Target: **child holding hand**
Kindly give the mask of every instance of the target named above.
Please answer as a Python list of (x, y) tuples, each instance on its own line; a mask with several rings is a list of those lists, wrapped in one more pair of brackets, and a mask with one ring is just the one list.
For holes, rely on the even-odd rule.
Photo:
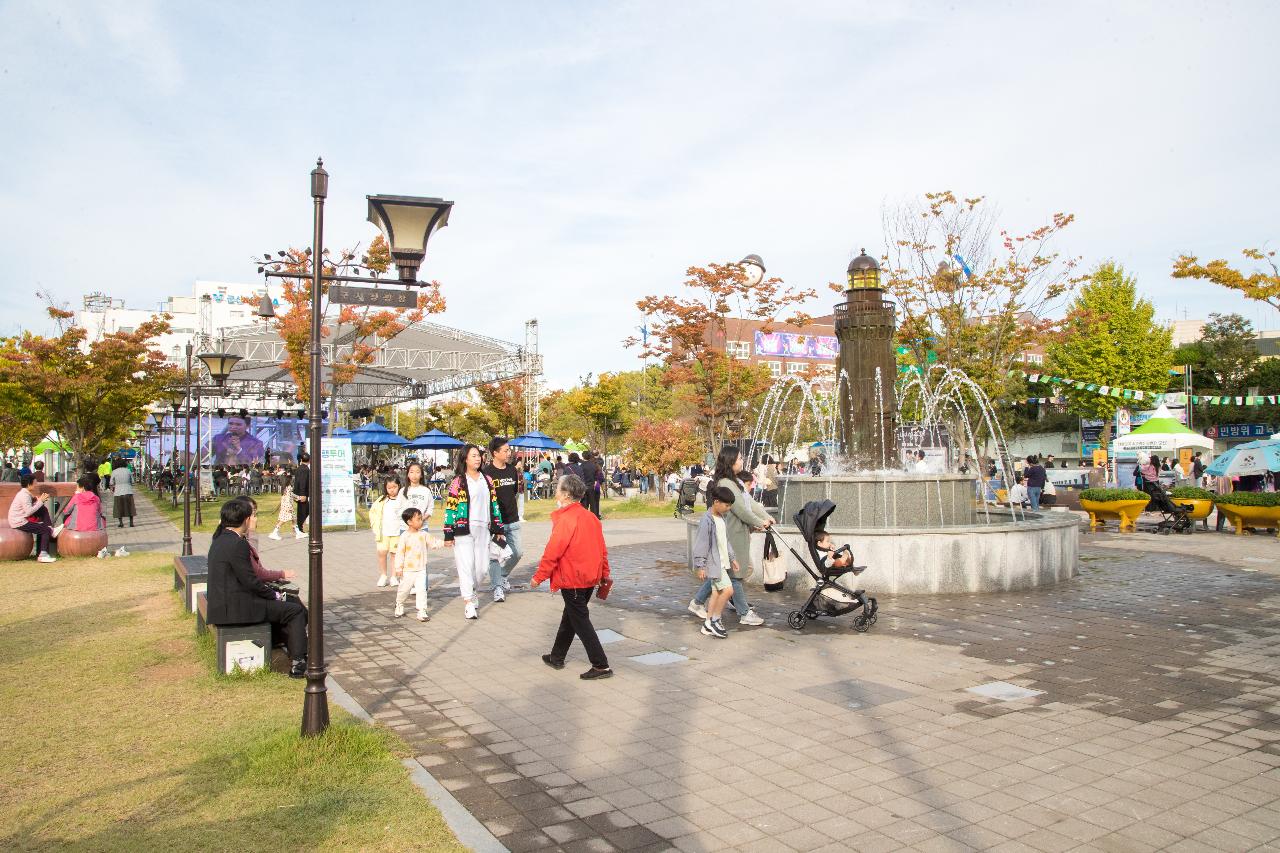
[(398, 581), (394, 617), (404, 616), (404, 603), (411, 587), (415, 593), (418, 621), (429, 621), (427, 610), (428, 590), (426, 551), (445, 548), (443, 540), (430, 536), (424, 528), (426, 519), (421, 510), (415, 507), (410, 507), (402, 511), (401, 518), (406, 529), (399, 537), (393, 562), (394, 574)]

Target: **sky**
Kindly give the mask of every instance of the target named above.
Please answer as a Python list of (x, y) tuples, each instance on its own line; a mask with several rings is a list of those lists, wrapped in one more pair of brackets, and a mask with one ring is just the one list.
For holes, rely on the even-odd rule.
[(310, 241), (309, 172), (320, 155), (331, 175), (325, 234), (330, 247), (367, 243), (377, 232), (365, 219), (367, 193), (440, 196), (456, 202), (449, 227), (433, 236), (421, 275), (441, 281), (449, 308), (439, 322), (513, 342), (522, 342), (525, 320), (539, 318), (548, 386), (568, 386), (585, 374), (638, 367), (638, 355), (621, 344), (642, 321), (634, 302), (646, 294), (679, 292), (687, 266), (757, 255), (790, 286), (819, 288), (821, 313), (858, 249), (883, 252), (882, 210), (936, 189), (988, 197), (1011, 232), (1031, 230), (1062, 210), (1077, 217), (1054, 247), (1089, 266), (1110, 258), (1126, 266), (1166, 321), (1238, 310), (1261, 328), (1280, 328), (1280, 314), (1207, 283), (1171, 280), (1171, 260), (1182, 252), (1240, 260), (1239, 249), (1280, 241), (1274, 206), (1280, 191), (1277, 32), (1280, 3), (587, 2), (497, 3), (182, 3), (0, 0), (0, 235), (7, 259), (0, 281), (0, 335), (45, 328), (38, 291), (76, 305), (87, 291), (103, 291), (144, 309), (190, 289), (196, 279), (254, 282), (253, 254)]

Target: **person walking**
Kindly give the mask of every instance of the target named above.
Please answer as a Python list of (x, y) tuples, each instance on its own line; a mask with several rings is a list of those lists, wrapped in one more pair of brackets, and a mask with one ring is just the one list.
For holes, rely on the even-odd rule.
[(694, 568), (711, 591), (703, 617), (702, 634), (723, 640), (729, 636), (722, 623), (722, 612), (728, 600), (736, 591), (731, 575), (739, 569), (739, 562), (727, 532), (726, 518), (736, 500), (735, 493), (726, 487), (714, 486), (708, 490), (708, 508), (700, 521), (694, 536), (692, 551)]
[(564, 603), (561, 622), (550, 652), (542, 656), (543, 663), (558, 671), (564, 669), (566, 656), (575, 636), (580, 640), (591, 663), (591, 668), (580, 675), (581, 679), (592, 680), (612, 677), (613, 673), (590, 617), (588, 607), (595, 587), (611, 579), (607, 550), (600, 521), (581, 504), (588, 487), (578, 476), (570, 474), (559, 479), (554, 498), (558, 508), (551, 515), (552, 533), (531, 583), (534, 588), (549, 579), (552, 592), (559, 591)]
[(521, 542), (521, 518), (518, 505), (521, 477), (518, 469), (509, 462), (513, 451), (505, 437), (494, 437), (489, 444), (489, 462), (482, 467), (483, 472), (493, 485), (503, 524), (506, 546), (510, 554), (501, 560), (493, 556), (489, 556), (488, 569), (494, 603), (502, 603), (511, 587), (509, 576), (522, 557)]
[[(764, 530), (773, 525), (773, 520), (761, 505), (745, 497), (738, 475), (743, 469), (743, 460), (738, 447), (726, 446), (718, 454), (712, 480), (707, 490), (707, 505), (711, 504), (714, 487), (728, 488), (734, 498), (723, 518), (729, 543), (737, 557), (737, 567), (730, 570), (729, 577), (732, 584), (733, 594), (731, 605), (737, 614), (741, 625), (754, 626), (762, 625), (764, 621), (748, 604), (743, 580), (749, 573), (750, 538), (752, 530)], [(703, 619), (707, 618), (706, 604), (714, 585), (712, 577), (708, 577), (689, 605), (688, 610)]]
[(491, 536), (500, 543), (505, 543), (503, 521), (492, 481), (482, 471), (483, 455), (479, 447), (468, 443), (457, 453), (454, 477), (450, 483), (445, 499), (444, 537), (447, 546), (453, 548), (461, 596), (466, 603), (464, 610), (464, 619), (478, 619), (478, 588), (488, 565), (488, 548)]
[(399, 582), (393, 614), (396, 619), (404, 615), (404, 604), (411, 589), (414, 593), (418, 620), (424, 622), (430, 619), (427, 611), (428, 595), (428, 576), (426, 562), (426, 551), (444, 547), (443, 541), (428, 535), (425, 528), (425, 517), (421, 510), (414, 506), (409, 506), (402, 511), (401, 519), (405, 529), (400, 538), (394, 557), (393, 572)]
[(1040, 500), (1047, 477), (1047, 473), (1044, 467), (1040, 464), (1038, 456), (1032, 455), (1027, 457), (1023, 473), (1028, 495), (1028, 501), (1032, 511), (1040, 511)]
[(280, 530), (282, 526), (288, 529), (294, 527), (298, 509), (298, 505), (295, 499), (291, 481), (286, 481), (278, 507), (276, 523), (268, 538), (277, 541), (281, 539)]
[(309, 454), (305, 451), (299, 454), (299, 463), (294, 473), (292, 488), (294, 498), (297, 503), (295, 539), (306, 538), (307, 534), (303, 529), (309, 515), (310, 505), (308, 501), (309, 496), (310, 480)]
[(601, 491), (604, 481), (604, 474), (597, 453), (593, 451), (585, 451), (580, 467), (581, 475), (586, 488), (584, 506), (594, 514), (597, 519), (601, 519), (600, 503)]
[(391, 476), (383, 482), (383, 492), (370, 508), (369, 515), (371, 529), (374, 535), (379, 577), (376, 582), (376, 587), (397, 586), (399, 582), (393, 573), (389, 578), (388, 567), (389, 555), (396, 551), (405, 526), (402, 516), (404, 511), (409, 505), (400, 491), (400, 483), (397, 477)]
[(122, 458), (117, 458), (114, 463), (115, 467), (111, 470), (110, 479), (113, 495), (113, 515), (117, 519), (119, 527), (124, 528), (124, 519), (128, 519), (129, 527), (135, 527), (134, 520), (136, 512), (132, 473), (126, 460)]

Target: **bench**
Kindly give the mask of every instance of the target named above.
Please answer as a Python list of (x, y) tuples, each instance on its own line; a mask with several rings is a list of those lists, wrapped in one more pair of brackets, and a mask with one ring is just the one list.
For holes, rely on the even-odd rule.
[(174, 556), (174, 589), (182, 592), (185, 609), (189, 612), (194, 612), (196, 608), (196, 596), (207, 589), (208, 581), (208, 557), (203, 555), (192, 555), (188, 556)]
[(197, 594), (196, 619), (196, 632), (197, 636), (205, 634), (207, 630), (208, 599), (206, 591), (202, 591)]
[(241, 671), (248, 672), (272, 665), (272, 632), (271, 623), (265, 623), (237, 625), (212, 625), (217, 658), (217, 669), (219, 673), (230, 674), (238, 664)]

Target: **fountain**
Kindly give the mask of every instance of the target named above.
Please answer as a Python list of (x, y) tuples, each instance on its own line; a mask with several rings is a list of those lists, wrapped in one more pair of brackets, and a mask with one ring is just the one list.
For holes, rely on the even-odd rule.
[[(781, 378), (765, 396), (753, 433), (758, 455), (774, 455), (800, 444), (802, 422), (823, 448), (834, 451), (816, 473), (779, 477), (777, 531), (802, 555), (807, 551), (790, 520), (807, 501), (829, 499), (838, 504), (827, 525), (835, 541), (852, 545), (858, 563), (870, 566), (860, 583), (885, 593), (944, 593), (998, 591), (1028, 588), (1068, 579), (1077, 573), (1078, 520), (1067, 512), (1031, 512), (994, 507), (982, 498), (976, 461), (968, 471), (906, 471), (894, 352), (895, 308), (880, 286), (878, 264), (864, 252), (849, 264), (845, 301), (835, 306), (835, 327), (839, 345), (838, 369), (833, 389), (792, 375)], [(938, 364), (902, 383), (901, 398), (916, 417), (910, 430), (916, 446), (944, 449), (957, 442), (976, 454), (980, 434), (995, 443), (994, 460), (1003, 482), (1013, 481), (1000, 424), (981, 388), (957, 368)], [(809, 580), (797, 565), (788, 576)], [(786, 423), (793, 403), (797, 415)]]

